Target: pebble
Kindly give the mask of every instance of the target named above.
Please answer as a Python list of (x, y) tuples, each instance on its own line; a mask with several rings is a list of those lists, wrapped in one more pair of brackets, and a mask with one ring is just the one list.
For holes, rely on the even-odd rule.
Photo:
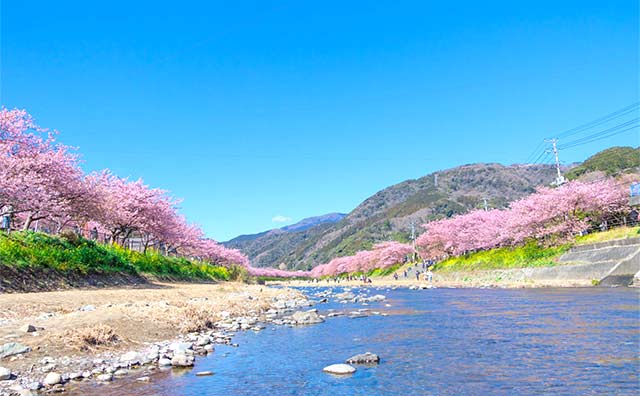
[(109, 373), (105, 373), (107, 374), (103, 374), (99, 375), (96, 377), (97, 381), (104, 382), (108, 382), (113, 380), (113, 375)]
[(62, 377), (59, 373), (53, 372), (49, 372), (43, 381), (43, 384), (48, 386), (52, 386), (58, 384), (62, 382)]
[(27, 385), (27, 389), (32, 391), (36, 391), (42, 388), (42, 384), (40, 382), (36, 381), (34, 382), (32, 382)]
[(23, 325), (20, 329), (21, 332), (28, 333), (36, 332), (37, 331), (36, 327), (30, 324)]
[(9, 369), (2, 367), (0, 367), (0, 381), (9, 380), (11, 377), (11, 372)]

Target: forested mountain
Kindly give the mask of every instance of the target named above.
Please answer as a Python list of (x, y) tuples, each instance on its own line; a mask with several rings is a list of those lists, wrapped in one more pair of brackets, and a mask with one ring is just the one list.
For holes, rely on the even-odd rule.
[[(360, 250), (368, 249), (378, 242), (391, 240), (409, 242), (413, 223), (417, 235), (423, 231), (422, 224), (432, 220), (451, 216), (477, 208), (501, 208), (506, 206), (512, 201), (530, 194), (540, 185), (548, 185), (555, 180), (555, 166), (546, 164), (532, 165), (471, 164), (436, 172), (415, 180), (408, 180), (381, 190), (363, 202), (350, 213), (334, 222), (324, 222), (297, 230), (293, 227), (288, 230), (279, 229), (249, 236), (241, 236), (225, 243), (227, 247), (237, 248), (248, 255), (254, 266), (281, 266), (283, 262), (289, 269), (310, 269), (335, 257), (350, 255)], [(639, 148), (623, 147), (613, 147), (591, 157), (583, 163), (563, 168), (571, 179), (595, 172), (611, 174), (637, 169), (640, 158)]]
[(594, 172), (602, 172), (607, 175), (611, 175), (623, 172), (637, 172), (640, 165), (640, 147), (636, 148), (628, 147), (611, 147), (592, 156), (579, 165), (571, 169), (566, 175), (569, 180), (577, 178), (587, 173)]
[(509, 202), (533, 192), (536, 186), (550, 183), (555, 178), (555, 168), (549, 165), (520, 165), (506, 166), (498, 164), (473, 164), (437, 172), (418, 179), (405, 181), (380, 191), (364, 201), (350, 213), (336, 223), (326, 222), (297, 231), (273, 230), (250, 236), (240, 236), (223, 244), (228, 247), (237, 248), (248, 255), (254, 266), (278, 266), (283, 263), (290, 269), (309, 269), (334, 257), (348, 255), (370, 247), (376, 242), (388, 240), (406, 241), (410, 239), (412, 221), (418, 235), (422, 230), (420, 226), (430, 220), (450, 216), (483, 206), (486, 200), (487, 208), (505, 207)]

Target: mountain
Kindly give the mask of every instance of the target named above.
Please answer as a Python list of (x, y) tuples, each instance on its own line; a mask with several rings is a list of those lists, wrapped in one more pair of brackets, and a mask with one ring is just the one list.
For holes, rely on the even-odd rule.
[[(410, 242), (412, 225), (417, 236), (424, 231), (422, 225), (432, 220), (448, 217), (477, 208), (503, 208), (513, 201), (530, 194), (540, 185), (548, 185), (555, 180), (556, 172), (554, 165), (530, 165), (472, 164), (436, 172), (414, 180), (408, 180), (381, 190), (367, 199), (346, 216), (340, 215), (328, 221), (320, 221), (324, 216), (304, 220), (296, 225), (249, 236), (241, 236), (224, 244), (229, 247), (237, 248), (247, 254), (254, 266), (285, 266), (290, 269), (310, 269), (335, 257), (350, 255), (360, 250), (371, 248), (374, 243), (389, 240)], [(605, 173), (609, 175), (630, 171), (638, 171), (640, 152), (639, 148), (623, 147), (612, 147), (591, 157), (581, 164), (575, 164), (562, 168), (567, 177), (584, 179)]]
[(595, 172), (602, 172), (609, 176), (620, 173), (638, 172), (640, 165), (640, 147), (635, 148), (629, 147), (612, 147), (596, 154), (590, 157), (581, 164), (571, 169), (566, 175), (567, 179), (572, 180), (580, 177), (588, 173)]
[(423, 231), (421, 225), (432, 220), (466, 212), (471, 209), (483, 207), (485, 203), (490, 208), (504, 208), (509, 202), (532, 193), (536, 186), (552, 182), (555, 177), (555, 168), (550, 165), (518, 165), (506, 166), (499, 164), (472, 164), (433, 173), (418, 179), (405, 181), (382, 190), (367, 199), (347, 215), (334, 222), (302, 221), (303, 225), (291, 226), (258, 234), (241, 236), (224, 243), (228, 247), (236, 248), (248, 255), (253, 265), (277, 267), (284, 263), (288, 269), (309, 269), (334, 257), (348, 255), (370, 247), (377, 242), (388, 240), (410, 241), (412, 222), (418, 235)]
[(306, 218), (294, 224), (279, 228), (255, 234), (242, 235), (222, 243), (225, 247), (239, 249), (249, 256), (254, 266), (276, 266), (280, 263), (279, 258), (285, 255), (290, 246), (294, 245), (303, 241), (306, 237), (306, 231), (310, 229), (319, 230), (343, 219), (347, 215), (340, 213), (330, 213), (324, 215)]
[(335, 223), (343, 219), (347, 215), (340, 213), (329, 213), (329, 214), (307, 218), (300, 221), (298, 223), (280, 228), (282, 230), (288, 232), (304, 231), (317, 225), (327, 223)]

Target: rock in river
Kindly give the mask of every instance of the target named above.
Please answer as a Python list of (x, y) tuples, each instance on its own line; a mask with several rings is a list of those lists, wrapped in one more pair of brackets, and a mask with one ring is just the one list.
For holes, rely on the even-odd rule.
[(291, 318), (296, 324), (301, 325), (305, 325), (318, 323), (325, 322), (318, 314), (316, 310), (310, 310), (308, 311), (299, 311), (294, 313)]
[(324, 368), (323, 371), (332, 374), (342, 375), (353, 374), (356, 370), (355, 368), (349, 365), (345, 364), (334, 364)]
[(353, 356), (351, 358), (347, 359), (346, 363), (353, 364), (375, 364), (380, 362), (380, 357), (377, 355), (370, 352), (366, 352), (366, 353)]
[(171, 360), (172, 366), (177, 367), (189, 367), (193, 366), (195, 361), (195, 357), (193, 355), (179, 354), (175, 354)]

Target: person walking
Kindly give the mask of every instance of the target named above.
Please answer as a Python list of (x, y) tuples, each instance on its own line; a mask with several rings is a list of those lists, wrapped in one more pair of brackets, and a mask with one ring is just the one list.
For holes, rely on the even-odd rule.
[(9, 233), (11, 229), (11, 220), (13, 212), (13, 208), (12, 205), (6, 205), (2, 208), (0, 224), (1, 225), (1, 229)]

